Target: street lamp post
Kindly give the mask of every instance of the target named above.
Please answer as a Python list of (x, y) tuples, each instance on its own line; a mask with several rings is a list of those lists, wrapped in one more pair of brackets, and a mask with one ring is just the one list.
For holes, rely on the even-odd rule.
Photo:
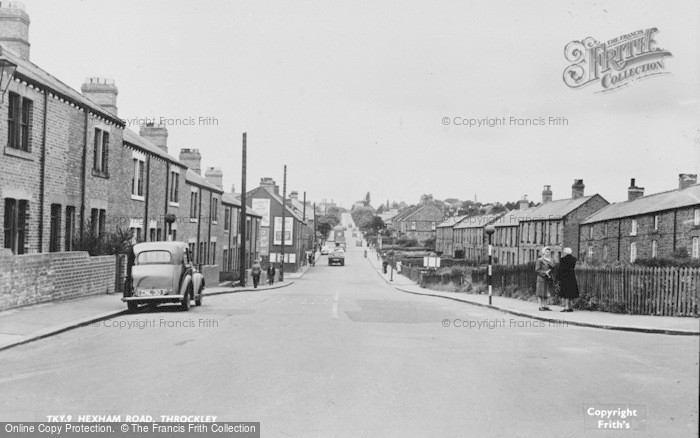
[(488, 236), (488, 275), (487, 280), (489, 300), (489, 305), (493, 304), (492, 303), (492, 236), (495, 231), (495, 227), (493, 225), (489, 225), (485, 227), (485, 231)]

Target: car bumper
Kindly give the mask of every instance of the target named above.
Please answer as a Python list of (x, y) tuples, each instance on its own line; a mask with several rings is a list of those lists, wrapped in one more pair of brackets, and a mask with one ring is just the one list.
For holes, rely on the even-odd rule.
[(164, 295), (160, 296), (148, 296), (140, 297), (142, 296), (123, 297), (121, 300), (124, 302), (130, 302), (139, 304), (156, 302), (157, 303), (180, 302), (184, 299), (184, 295)]

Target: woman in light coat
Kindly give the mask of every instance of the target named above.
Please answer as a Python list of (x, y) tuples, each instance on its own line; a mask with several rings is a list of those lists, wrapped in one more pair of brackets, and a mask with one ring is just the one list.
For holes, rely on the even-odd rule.
[(555, 265), (551, 258), (551, 252), (549, 247), (544, 247), (541, 251), (541, 257), (536, 261), (535, 270), (537, 274), (536, 289), (536, 295), (538, 298), (540, 311), (547, 311), (552, 310), (546, 305), (547, 301), (547, 298), (552, 295), (553, 289), (552, 269), (553, 269)]

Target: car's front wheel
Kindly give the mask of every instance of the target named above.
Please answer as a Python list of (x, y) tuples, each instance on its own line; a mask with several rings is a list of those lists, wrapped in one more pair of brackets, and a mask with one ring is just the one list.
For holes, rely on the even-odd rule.
[(190, 302), (192, 298), (193, 292), (192, 285), (190, 284), (187, 289), (184, 296), (180, 307), (182, 311), (189, 311), (191, 306)]
[(138, 309), (138, 304), (134, 302), (128, 302), (127, 305), (128, 311), (131, 313), (135, 313)]

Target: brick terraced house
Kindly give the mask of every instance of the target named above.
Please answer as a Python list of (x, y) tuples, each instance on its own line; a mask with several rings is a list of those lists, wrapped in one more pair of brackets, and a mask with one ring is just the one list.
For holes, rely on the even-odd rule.
[(391, 226), (398, 236), (417, 240), (421, 245), (428, 240), (436, 237), (437, 225), (445, 221), (443, 210), (433, 201), (432, 195), (422, 195), (420, 205), (409, 207), (391, 219)]
[(585, 185), (581, 179), (573, 181), (571, 198), (556, 200), (552, 200), (551, 186), (545, 186), (542, 193), (543, 197), (541, 204), (519, 220), (519, 263), (527, 263), (536, 261), (542, 247), (549, 246), (552, 252), (552, 257), (555, 262), (561, 259), (563, 248), (568, 247), (572, 248), (573, 254), (579, 254), (579, 245), (578, 234), (580, 222), (609, 204), (606, 200), (599, 195), (584, 196)]
[(259, 253), (264, 265), (271, 262), (276, 263), (282, 263), (282, 220), (283, 208), (285, 208), (285, 241), (284, 272), (296, 272), (304, 263), (307, 250), (312, 250), (308, 232), (305, 232), (307, 225), (302, 216), (296, 209), (284, 202), (279, 192), (279, 187), (271, 177), (261, 178), (260, 186), (247, 192), (246, 197), (247, 206), (263, 216), (261, 220)]
[(461, 216), (449, 217), (447, 220), (436, 226), (436, 251), (441, 253), (446, 256), (450, 256), (454, 257), (454, 249), (453, 245), (454, 241), (454, 227), (468, 216), (465, 215)]
[[(214, 170), (205, 178), (200, 175), (200, 157), (197, 149), (182, 149), (179, 160), (168, 154), (167, 129), (163, 126), (143, 125), (138, 134), (128, 129), (118, 115), (117, 101), (118, 89), (112, 80), (96, 77), (88, 78), (78, 92), (30, 61), (28, 37), (29, 16), (18, 2), (0, 2), (0, 60), (16, 66), (14, 72), (4, 70), (2, 84), (9, 84), (0, 104), (0, 148), (0, 248), (4, 248), (3, 257), (13, 257), (11, 265), (22, 266), (18, 258), (28, 255), (74, 251), (74, 238), (85, 233), (100, 236), (120, 230), (132, 230), (134, 241), (178, 240), (189, 243), (197, 263), (202, 265), (209, 284), (218, 283), (220, 269), (238, 271), (237, 236), (232, 236), (240, 221), (240, 203), (225, 194), (221, 186), (221, 172)], [(246, 263), (257, 257), (260, 215), (249, 209), (246, 219), (250, 238)], [(84, 294), (105, 292), (86, 288)], [(175, 220), (171, 223), (164, 219), (172, 215)]]
[(488, 225), (495, 223), (504, 213), (490, 214), (469, 217), (465, 218), (458, 224), (454, 226), (454, 240), (455, 238), (454, 248), (455, 252), (459, 251), (463, 255), (465, 259), (479, 263), (486, 261), (488, 258), (488, 238), (484, 228)]
[(697, 174), (680, 174), (678, 189), (644, 196), (644, 189), (636, 186), (633, 178), (628, 189), (628, 201), (608, 205), (585, 219), (581, 224), (579, 238), (581, 250), (587, 262), (606, 264), (612, 262), (633, 263), (636, 259), (669, 258), (676, 250), (685, 249), (692, 258), (696, 259), (700, 258), (700, 187), (697, 183)]
[(510, 211), (506, 213), (494, 223), (495, 231), (492, 239), (495, 263), (507, 265), (516, 265), (521, 263), (520, 259), (519, 242), (519, 227), (520, 221), (524, 218), (530, 217), (536, 207), (529, 207), (529, 203), (525, 197), (519, 203), (519, 209)]

